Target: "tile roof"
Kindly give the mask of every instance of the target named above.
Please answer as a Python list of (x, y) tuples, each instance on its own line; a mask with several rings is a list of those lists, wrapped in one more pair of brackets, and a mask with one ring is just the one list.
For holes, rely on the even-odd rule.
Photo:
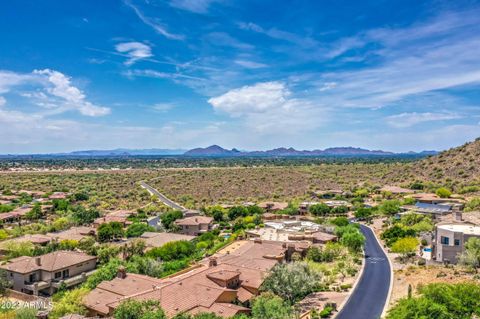
[(72, 227), (69, 229), (60, 232), (48, 233), (46, 235), (54, 239), (61, 240), (65, 240), (69, 239), (78, 240), (78, 241), (86, 237), (90, 236), (95, 235), (96, 231), (96, 229), (91, 227), (83, 226), (79, 226), (81, 227)]
[(212, 217), (202, 216), (191, 216), (193, 217), (182, 218), (184, 219), (179, 219), (175, 221), (175, 224), (180, 225), (192, 225), (209, 224), (214, 221)]
[[(203, 312), (213, 312), (222, 317), (230, 317), (240, 312), (248, 312), (247, 308), (234, 305), (224, 301), (233, 301), (237, 298), (242, 301), (250, 300), (254, 295), (250, 290), (254, 291), (258, 289), (269, 271), (279, 261), (263, 257), (273, 253), (282, 255), (286, 249), (281, 244), (275, 243), (260, 243), (246, 242), (231, 253), (217, 256), (217, 265), (209, 265), (208, 260), (203, 260), (198, 267), (172, 277), (161, 279), (157, 279), (145, 276), (127, 274), (125, 278), (116, 278), (109, 282), (103, 282), (86, 297), (85, 304), (88, 308), (95, 310), (106, 316), (125, 299), (132, 298), (139, 300), (158, 300), (161, 306), (169, 317), (182, 312), (196, 313)], [(236, 278), (238, 275), (240, 285), (237, 290), (224, 287), (219, 281), (228, 281)]]
[[(30, 257), (24, 256), (10, 260), (7, 264), (0, 266), (0, 268), (14, 272), (26, 274), (37, 270), (41, 270), (53, 272), (88, 261), (95, 260), (96, 256), (91, 256), (80, 252), (68, 251), (58, 251), (36, 257)], [(37, 262), (38, 259), (40, 263)]]

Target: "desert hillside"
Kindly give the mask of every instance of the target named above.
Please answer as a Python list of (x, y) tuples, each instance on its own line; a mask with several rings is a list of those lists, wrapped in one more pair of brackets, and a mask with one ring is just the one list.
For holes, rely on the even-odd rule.
[(426, 158), (418, 162), (409, 165), (405, 172), (397, 172), (406, 181), (413, 179), (423, 181), (428, 181), (438, 185), (448, 186), (454, 191), (467, 193), (472, 192), (477, 192), (480, 185), (480, 137), (474, 141), (461, 146), (444, 151), (437, 155)]

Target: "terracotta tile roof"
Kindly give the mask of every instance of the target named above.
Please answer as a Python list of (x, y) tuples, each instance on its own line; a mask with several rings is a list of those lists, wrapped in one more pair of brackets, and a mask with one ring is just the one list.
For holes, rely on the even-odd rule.
[(287, 208), (288, 207), (288, 203), (284, 202), (263, 202), (258, 204), (258, 207), (265, 209), (272, 210), (282, 210)]
[(214, 313), (219, 316), (229, 318), (234, 316), (239, 313), (245, 313), (249, 312), (249, 309), (244, 307), (229, 303), (213, 303), (209, 308), (203, 307), (196, 307), (188, 312), (192, 314), (205, 313)]
[(122, 223), (122, 224), (127, 222), (127, 217), (118, 216), (106, 215), (107, 216), (100, 217), (94, 220), (94, 224), (100, 225), (105, 223), (116, 222)]
[(243, 287), (241, 287), (238, 289), (237, 296), (238, 300), (243, 303), (253, 298), (254, 296), (255, 295), (248, 290)]
[(67, 194), (63, 192), (54, 192), (53, 194), (48, 197), (51, 199), (65, 199), (67, 196)]
[(332, 234), (321, 232), (320, 231), (312, 234), (313, 238), (315, 242), (324, 242), (335, 241), (339, 238), (338, 237)]
[[(272, 259), (268, 259), (262, 256), (270, 254), (282, 255), (286, 248), (278, 243), (260, 243), (246, 242), (229, 254), (217, 256), (217, 265), (209, 265), (209, 260), (203, 260), (199, 267), (166, 279), (157, 279), (145, 276), (127, 274), (125, 278), (116, 278), (109, 282), (103, 282), (86, 297), (85, 302), (86, 306), (104, 315), (111, 313), (123, 300), (131, 298), (139, 300), (158, 300), (161, 306), (169, 317), (184, 312), (194, 313), (207, 312), (213, 312), (222, 317), (230, 317), (240, 312), (248, 312), (247, 308), (237, 306), (225, 301), (234, 302), (237, 298), (242, 301), (249, 301), (254, 295), (251, 291), (255, 291), (259, 288), (269, 271), (279, 261)], [(229, 281), (239, 276), (239, 286), (236, 290), (225, 288), (221, 281)]]
[(81, 227), (73, 227), (64, 231), (52, 233), (47, 233), (47, 237), (48, 236), (54, 239), (60, 240), (65, 240), (69, 239), (78, 240), (78, 241), (86, 237), (92, 236), (96, 234), (96, 229), (91, 227), (83, 226), (79, 226)]
[[(36, 257), (28, 257), (24, 256), (10, 260), (7, 264), (0, 266), (0, 268), (14, 272), (26, 274), (37, 270), (41, 270), (53, 272), (88, 261), (94, 260), (97, 258), (80, 252), (66, 251), (58, 251)], [(40, 263), (37, 262), (38, 259)]]
[(34, 244), (38, 244), (40, 245), (48, 243), (52, 240), (52, 238), (46, 235), (39, 234), (35, 234), (31, 235), (30, 234), (26, 235), (8, 240), (5, 241), (0, 244), (2, 246), (7, 243), (14, 241), (15, 242), (31, 242)]
[(180, 225), (192, 225), (209, 224), (214, 221), (212, 217), (202, 216), (191, 216), (193, 217), (182, 218), (184, 219), (179, 219), (175, 221), (175, 224)]
[(212, 280), (217, 280), (226, 281), (234, 279), (235, 277), (239, 277), (241, 273), (239, 271), (223, 270), (219, 270), (217, 271), (211, 272), (207, 274), (207, 278), (214, 279)]

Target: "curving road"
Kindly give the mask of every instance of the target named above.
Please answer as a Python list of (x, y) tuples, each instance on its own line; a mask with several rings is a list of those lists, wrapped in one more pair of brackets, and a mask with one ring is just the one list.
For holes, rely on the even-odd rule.
[(140, 182), (141, 187), (145, 189), (151, 194), (157, 196), (160, 201), (165, 204), (165, 205), (177, 210), (182, 210), (182, 211), (186, 210), (186, 208), (176, 203), (171, 200), (154, 188), (143, 181)]
[(335, 318), (338, 319), (377, 319), (381, 317), (388, 296), (391, 277), (390, 265), (387, 258), (383, 250), (378, 243), (372, 230), (366, 226), (360, 225), (362, 233), (366, 236), (365, 253), (366, 262), (364, 270), (359, 282), (349, 299), (345, 305)]

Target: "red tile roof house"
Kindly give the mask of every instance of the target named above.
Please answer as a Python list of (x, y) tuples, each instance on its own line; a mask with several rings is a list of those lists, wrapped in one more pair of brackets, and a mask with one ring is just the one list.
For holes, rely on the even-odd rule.
[(32, 208), (31, 206), (25, 206), (17, 208), (16, 209), (10, 212), (0, 214), (0, 221), (4, 224), (16, 222), (18, 222), (22, 219), (26, 217), (24, 216), (33, 209)]
[(136, 214), (137, 213), (133, 211), (119, 210), (120, 211), (116, 211), (108, 213), (104, 216), (96, 219), (95, 220), (93, 224), (96, 227), (100, 226), (101, 224), (113, 222), (118, 222), (120, 223), (125, 227), (133, 222), (128, 221), (128, 217), (129, 217)]
[(175, 223), (180, 229), (179, 232), (185, 235), (196, 236), (211, 230), (213, 226), (213, 218), (205, 216), (193, 216), (185, 218), (176, 220)]
[(66, 251), (58, 251), (35, 257), (22, 256), (11, 260), (5, 264), (0, 266), (0, 269), (7, 271), (7, 278), (11, 281), (14, 290), (30, 294), (39, 295), (39, 294), (48, 295), (52, 294), (63, 284), (69, 287), (74, 286), (85, 281), (87, 277), (93, 273), (96, 267), (97, 258), (80, 252)]
[(269, 212), (273, 212), (283, 210), (287, 208), (288, 207), (288, 203), (284, 202), (261, 202), (263, 203), (259, 203), (258, 206), (259, 207), (263, 209), (268, 213)]
[(65, 199), (68, 195), (67, 193), (61, 192), (55, 192), (49, 196), (49, 199), (53, 200), (54, 199)]
[(145, 300), (157, 300), (169, 318), (179, 313), (187, 313), (194, 314), (204, 312), (211, 312), (223, 317), (228, 318), (240, 313), (248, 313), (249, 309), (240, 304), (247, 305), (252, 298), (258, 294), (260, 286), (270, 270), (278, 263), (285, 259), (288, 248), (281, 243), (255, 241), (249, 241), (232, 252), (207, 259), (195, 267), (176, 275), (162, 279), (158, 279), (140, 275), (127, 273), (121, 267), (115, 280), (103, 282), (87, 295), (83, 302), (89, 310), (89, 315), (105, 317), (111, 315), (121, 302), (128, 299)]

